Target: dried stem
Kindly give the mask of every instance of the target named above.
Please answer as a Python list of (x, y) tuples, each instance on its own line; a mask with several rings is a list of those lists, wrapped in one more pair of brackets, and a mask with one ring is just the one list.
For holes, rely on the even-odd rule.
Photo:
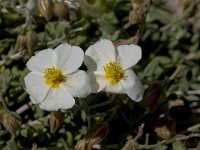
[(16, 53), (7, 57), (6, 59), (0, 60), (0, 66), (4, 65), (4, 63), (5, 65), (8, 60), (17, 60), (23, 57), (25, 53), (25, 51), (21, 51), (21, 52)]
[(184, 12), (181, 18), (177, 19), (174, 21), (160, 28), (160, 31), (163, 32), (164, 32), (175, 25), (177, 23), (178, 23), (184, 19), (185, 19), (185, 17), (189, 14), (187, 13), (191, 12), (191, 8), (192, 10), (194, 6), (199, 4), (200, 2), (200, 1), (195, 1), (192, 3), (191, 4)]
[(138, 133), (134, 139), (135, 140), (136, 140), (141, 137), (143, 133), (143, 129), (145, 124), (144, 123), (140, 125), (138, 129)]
[[(29, 127), (32, 127), (39, 124), (43, 124), (43, 123), (45, 120), (50, 118), (50, 115), (49, 115), (45, 116), (46, 117), (35, 119), (37, 120), (29, 121), (28, 123), (24, 124), (23, 124), (19, 127), (22, 129)], [(1, 131), (0, 132), (0, 137), (9, 133), (7, 130), (3, 130)]]
[(105, 106), (113, 103), (115, 99), (116, 95), (114, 93), (112, 96), (108, 101), (104, 102), (94, 105), (90, 106), (90, 109), (95, 109), (96, 108)]
[(196, 148), (196, 150), (199, 150), (200, 148), (200, 142), (199, 142)]
[(149, 143), (149, 134), (147, 132), (145, 139), (145, 145), (148, 145)]
[(195, 134), (191, 134), (187, 136), (182, 135), (184, 136), (176, 136), (176, 137), (169, 140), (164, 140), (156, 144), (146, 145), (140, 145), (142, 144), (139, 145), (141, 149), (154, 149), (159, 146), (166, 144), (168, 144), (178, 141), (182, 141), (187, 140), (191, 138), (198, 137), (196, 138), (200, 138), (200, 134), (198, 133), (193, 133)]
[(50, 115), (48, 115), (42, 118), (39, 118), (35, 120), (29, 122), (25, 124), (21, 125), (21, 128), (25, 128), (29, 126), (34, 126), (38, 124), (43, 124), (43, 121), (46, 119), (50, 118)]
[(197, 124), (188, 128), (187, 131), (191, 132), (192, 131), (196, 129), (200, 128), (200, 123), (198, 124)]
[(27, 110), (29, 109), (32, 104), (31, 100), (30, 102), (23, 105), (19, 108), (16, 110), (16, 113), (20, 115), (21, 114)]

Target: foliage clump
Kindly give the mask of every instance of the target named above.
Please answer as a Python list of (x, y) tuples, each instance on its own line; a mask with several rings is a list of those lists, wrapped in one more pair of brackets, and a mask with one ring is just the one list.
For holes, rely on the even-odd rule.
[[(200, 149), (200, 128), (199, 124), (200, 88), (200, 39), (200, 5), (199, 0), (107, 0), (71, 0), (53, 1), (47, 6), (47, 1), (43, 0), (39, 7), (36, 0), (0, 0), (0, 102), (1, 105), (0, 110), (0, 149), (38, 149), (42, 148), (69, 149), (75, 149), (79, 150), (86, 149), (127, 149), (132, 146), (136, 149), (186, 149), (193, 148)], [(142, 58), (138, 64), (133, 68), (142, 81), (145, 88), (145, 92), (143, 100), (138, 103), (133, 102), (125, 95), (117, 95), (104, 92), (96, 94), (91, 94), (86, 98), (76, 98), (76, 106), (65, 112), (53, 112), (51, 113), (41, 110), (38, 106), (31, 103), (28, 95), (25, 91), (24, 78), (27, 74), (28, 70), (25, 65), (29, 58), (40, 50), (48, 48), (54, 48), (60, 44), (66, 42), (70, 44), (79, 46), (85, 50), (92, 44), (93, 44), (101, 38), (108, 39), (114, 42), (116, 46), (127, 44), (137, 44), (141, 46), (142, 50)], [(11, 117), (10, 121), (5, 123), (5, 117)], [(81, 69), (86, 70), (86, 66), (82, 65)]]

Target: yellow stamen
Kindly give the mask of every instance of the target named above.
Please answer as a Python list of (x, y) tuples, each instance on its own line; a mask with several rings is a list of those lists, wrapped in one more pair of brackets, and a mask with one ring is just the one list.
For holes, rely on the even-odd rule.
[(109, 80), (112, 85), (113, 85), (117, 84), (120, 80), (124, 79), (125, 75), (124, 70), (123, 72), (122, 68), (119, 63), (115, 62), (111, 62), (107, 64), (104, 66), (105, 75), (107, 80)]
[(65, 82), (66, 78), (67, 77), (63, 75), (62, 71), (53, 67), (51, 68), (49, 68), (45, 69), (44, 74), (45, 74), (44, 77), (46, 81), (46, 84), (54, 88), (59, 88), (60, 83)]

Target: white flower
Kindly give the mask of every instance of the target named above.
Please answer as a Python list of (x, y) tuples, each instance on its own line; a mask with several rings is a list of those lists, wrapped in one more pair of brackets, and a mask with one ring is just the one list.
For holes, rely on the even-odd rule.
[(126, 93), (132, 100), (136, 101), (140, 101), (143, 97), (144, 90), (142, 85), (139, 79), (136, 75), (132, 70), (131, 67), (135, 65), (141, 58), (141, 49), (139, 46), (131, 44), (132, 45), (121, 45), (116, 48), (115, 47), (110, 40), (103, 39), (88, 48), (85, 53), (85, 57), (84, 62), (88, 68), (88, 73), (90, 77), (92, 86), (93, 93), (101, 91), (105, 91), (113, 93)]
[(62, 44), (54, 49), (49, 49), (43, 50), (39, 52), (34, 56), (30, 58), (26, 65), (31, 72), (24, 78), (25, 82), (26, 90), (29, 95), (31, 100), (34, 104), (38, 104), (41, 109), (49, 111), (55, 111), (59, 109), (67, 109), (72, 107), (75, 103), (74, 97), (85, 97), (91, 92), (91, 88), (89, 78), (85, 71), (77, 70), (82, 64), (84, 57), (84, 53), (81, 48), (75, 46), (71, 46), (67, 44)]

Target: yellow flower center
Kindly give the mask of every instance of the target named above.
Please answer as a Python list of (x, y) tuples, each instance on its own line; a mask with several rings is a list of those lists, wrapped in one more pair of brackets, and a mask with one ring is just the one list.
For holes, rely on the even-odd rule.
[(112, 85), (113, 85), (117, 84), (120, 80), (124, 79), (125, 75), (124, 70), (123, 72), (122, 68), (119, 63), (115, 62), (111, 62), (107, 64), (104, 66), (105, 75), (107, 80), (109, 80)]
[(46, 81), (46, 84), (54, 88), (59, 88), (60, 83), (65, 82), (66, 78), (67, 77), (63, 75), (62, 71), (53, 67), (51, 68), (49, 68), (45, 69), (44, 74), (45, 74), (44, 77)]

